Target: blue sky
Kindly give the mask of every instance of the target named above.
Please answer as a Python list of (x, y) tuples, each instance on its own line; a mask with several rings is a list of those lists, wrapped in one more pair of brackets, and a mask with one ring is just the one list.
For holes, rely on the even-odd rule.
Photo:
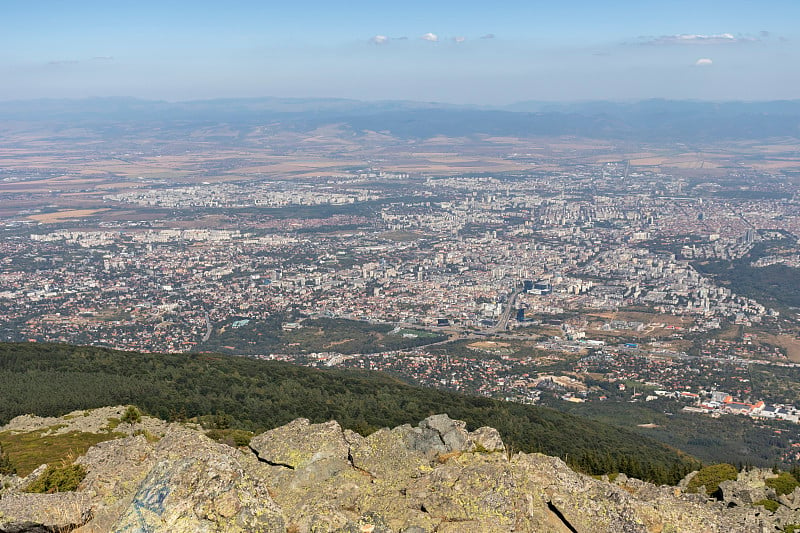
[(800, 0), (553, 1), (463, 2), (447, 1), (304, 1), (152, 2), (0, 0), (0, 100), (45, 97), (129, 96), (173, 100), (249, 96), (343, 97), (372, 100), (401, 99), (482, 104), (502, 104), (526, 100), (627, 100), (659, 97), (716, 100), (754, 100), (800, 98)]

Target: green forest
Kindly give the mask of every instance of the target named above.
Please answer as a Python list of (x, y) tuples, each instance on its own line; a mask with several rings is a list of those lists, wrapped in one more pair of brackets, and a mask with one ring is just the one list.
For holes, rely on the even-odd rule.
[(751, 262), (770, 254), (781, 247), (781, 241), (768, 241), (755, 244), (752, 250), (742, 258), (731, 261), (696, 261), (691, 264), (702, 274), (714, 276), (720, 282), (728, 283), (730, 288), (736, 293), (752, 298), (785, 311), (793, 307), (800, 307), (800, 269), (794, 268), (781, 264), (777, 264), (759, 268), (752, 266)]
[[(251, 320), (231, 321), (237, 325), (215, 329), (209, 340), (197, 347), (197, 351), (231, 352), (253, 354), (274, 352), (296, 354), (332, 351), (345, 354), (378, 352), (405, 349), (446, 340), (446, 336), (421, 330), (404, 330), (394, 333), (393, 326), (386, 324), (373, 324), (362, 321), (326, 318), (304, 320), (298, 329), (283, 330), (282, 325), (287, 318), (282, 315), (276, 315), (266, 320)], [(411, 334), (405, 337), (403, 333)]]
[(587, 418), (639, 433), (691, 454), (706, 464), (715, 463), (730, 463), (741, 468), (746, 466), (769, 467), (776, 465), (786, 469), (798, 465), (791, 459), (797, 424), (786, 421), (766, 421), (756, 422), (749, 418), (736, 416), (723, 416), (716, 418), (680, 411), (684, 404), (674, 400), (661, 399), (649, 402), (598, 402), (574, 403), (545, 398), (542, 403), (565, 413)]
[(342, 426), (366, 434), (382, 427), (413, 424), (437, 412), (466, 421), (470, 431), (484, 425), (498, 429), (511, 451), (540, 452), (563, 458), (576, 469), (592, 474), (619, 472), (660, 483), (674, 483), (698, 465), (694, 459), (649, 438), (629, 431), (549, 409), (411, 386), (384, 374), (355, 371), (312, 369), (279, 362), (222, 355), (196, 354), (150, 354), (56, 344), (0, 343), (0, 425), (18, 415), (30, 413), (42, 416), (58, 416), (74, 410), (132, 403), (152, 415), (172, 421), (211, 415), (233, 428), (260, 431), (282, 425), (302, 416), (316, 423), (336, 419)]

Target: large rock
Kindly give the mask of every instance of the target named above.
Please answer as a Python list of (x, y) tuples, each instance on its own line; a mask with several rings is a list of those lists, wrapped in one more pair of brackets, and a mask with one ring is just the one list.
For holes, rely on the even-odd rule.
[(99, 533), (111, 530), (112, 525), (132, 503), (134, 494), (150, 470), (156, 465), (156, 446), (140, 435), (100, 443), (89, 449), (85, 455), (77, 459), (76, 463), (83, 465), (87, 471), (87, 475), (81, 483), (79, 489), (93, 496), (93, 518), (90, 523), (79, 529), (79, 533)]
[[(319, 424), (312, 424), (306, 419), (297, 419), (288, 424), (257, 436), (251, 440), (250, 447), (257, 455), (259, 460), (276, 467), (284, 467), (283, 471), (276, 474), (282, 479), (287, 481), (286, 489), (298, 490), (303, 487), (318, 486), (343, 471), (353, 469), (349, 457), (350, 444), (345, 437), (345, 433), (336, 421)], [(351, 439), (359, 437), (354, 433), (347, 432)]]
[(505, 452), (505, 446), (499, 433), (496, 429), (489, 427), (481, 427), (470, 434), (470, 438), (474, 445), (473, 451), (500, 452)]
[(409, 442), (408, 435), (413, 431), (411, 426), (402, 426), (391, 430), (385, 428), (377, 431), (365, 438), (355, 439), (350, 448), (350, 455), (353, 465), (377, 479), (388, 481), (404, 478), (416, 477), (422, 473), (431, 469), (431, 459)]
[[(214, 443), (197, 431), (173, 424), (157, 444), (138, 436), (99, 444), (78, 461), (89, 470), (77, 493), (66, 495), (25, 495), (13, 488), (0, 501), (0, 533), (83, 525), (75, 533), (128, 532), (221, 532), (225, 531), (378, 533), (401, 532), (518, 532), (679, 533), (766, 532), (799, 519), (800, 492), (782, 498), (783, 506), (774, 514), (745, 503), (765, 491), (761, 473), (749, 473), (722, 489), (736, 506), (684, 493), (679, 487), (660, 487), (620, 475), (613, 484), (576, 473), (559, 459), (538, 454), (507, 455), (498, 433), (490, 427), (468, 432), (465, 423), (437, 414), (414, 427), (407, 425), (377, 431), (366, 438), (341, 428), (335, 421), (316, 425), (303, 418), (255, 437), (248, 451)], [(74, 504), (68, 517), (56, 520), (51, 510)]]
[(177, 533), (202, 531), (215, 532), (284, 532), (285, 526), (279, 509), (272, 499), (265, 482), (253, 476), (256, 471), (248, 463), (248, 458), (234, 448), (215, 443), (193, 431), (176, 428), (169, 430), (156, 449), (157, 462), (138, 487), (131, 503), (113, 527), (113, 531), (149, 532), (160, 531)]
[(85, 455), (78, 458), (75, 462), (84, 466), (88, 472), (81, 484), (81, 490), (90, 492), (107, 502), (121, 498), (133, 493), (155, 463), (155, 444), (148, 442), (144, 436), (140, 435), (102, 442), (89, 449)]
[(422, 453), (429, 456), (454, 452), (473, 451), (503, 451), (505, 448), (498, 432), (494, 428), (483, 427), (471, 433), (466, 430), (466, 422), (451, 419), (445, 413), (431, 416), (423, 420), (414, 428), (408, 425), (399, 427), (403, 434), (408, 448)]
[(763, 482), (758, 485), (753, 485), (737, 480), (726, 480), (719, 484), (720, 499), (727, 505), (732, 506), (751, 505), (757, 502), (767, 499), (776, 499), (777, 496), (774, 490), (767, 487)]
[(796, 487), (792, 493), (784, 495), (780, 495), (778, 500), (781, 504), (794, 511), (800, 510), (800, 487)]
[(344, 432), (337, 422), (333, 421), (321, 424), (310, 424), (309, 419), (299, 418), (282, 427), (268, 431), (255, 437), (251, 441), (250, 446), (262, 461), (279, 466), (284, 466), (291, 469), (299, 469), (317, 461), (332, 459), (346, 462), (348, 459), (349, 445), (344, 436)]
[(34, 531), (38, 528), (43, 531), (71, 531), (89, 521), (92, 516), (90, 495), (84, 493), (70, 492), (51, 494), (39, 494), (25, 493), (7, 494), (0, 501), (0, 532)]

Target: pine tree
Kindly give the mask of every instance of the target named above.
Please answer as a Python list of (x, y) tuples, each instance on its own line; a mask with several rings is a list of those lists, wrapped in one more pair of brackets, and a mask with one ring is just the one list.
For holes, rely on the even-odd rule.
[(129, 424), (132, 426), (137, 423), (141, 422), (141, 414), (139, 410), (134, 406), (128, 406), (125, 412), (121, 417), (120, 422)]

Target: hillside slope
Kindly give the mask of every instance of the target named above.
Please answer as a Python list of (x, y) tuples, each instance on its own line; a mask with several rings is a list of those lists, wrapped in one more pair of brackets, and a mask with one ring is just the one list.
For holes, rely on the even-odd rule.
[(512, 450), (544, 453), (564, 458), (568, 463), (588, 473), (624, 472), (635, 477), (662, 483), (675, 483), (696, 465), (693, 459), (652, 440), (634, 433), (548, 409), (410, 386), (380, 373), (316, 370), (283, 363), (219, 355), (195, 354), (148, 354), (63, 345), (31, 344), (0, 344), (0, 425), (21, 414), (32, 413), (42, 416), (58, 416), (73, 410), (131, 403), (160, 418), (177, 420), (209, 414), (215, 426), (230, 426), (257, 431), (277, 427), (302, 416), (314, 422), (337, 420), (344, 427), (365, 435), (378, 429), (417, 421), (440, 412), (465, 421), (469, 427), (494, 426)]

